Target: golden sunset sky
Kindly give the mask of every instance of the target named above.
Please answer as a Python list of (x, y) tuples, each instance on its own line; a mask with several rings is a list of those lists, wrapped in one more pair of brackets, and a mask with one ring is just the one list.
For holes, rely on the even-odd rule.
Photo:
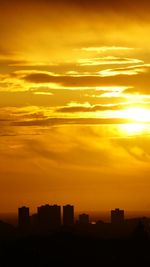
[(30, 206), (31, 210), (35, 210), (37, 206), (45, 203), (74, 204), (77, 210), (86, 210), (101, 211), (119, 207), (129, 211), (142, 211), (148, 214), (150, 210), (150, 50), (150, 1), (123, 0), (117, 1), (105, 0), (81, 1), (15, 0), (0, 0), (0, 138), (0, 194), (1, 212), (15, 212), (20, 205)]

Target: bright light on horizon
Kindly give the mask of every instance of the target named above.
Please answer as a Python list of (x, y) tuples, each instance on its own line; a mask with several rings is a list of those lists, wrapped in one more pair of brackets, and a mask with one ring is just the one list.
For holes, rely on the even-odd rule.
[(124, 124), (120, 125), (121, 133), (122, 131), (124, 135), (125, 134), (133, 136), (133, 135), (137, 135), (141, 134), (147, 130), (147, 125), (141, 123), (141, 124), (134, 123), (130, 123), (128, 124)]
[(150, 110), (142, 108), (134, 107), (126, 109), (122, 111), (121, 110), (121, 114), (122, 118), (130, 119), (135, 121), (138, 122), (150, 122)]

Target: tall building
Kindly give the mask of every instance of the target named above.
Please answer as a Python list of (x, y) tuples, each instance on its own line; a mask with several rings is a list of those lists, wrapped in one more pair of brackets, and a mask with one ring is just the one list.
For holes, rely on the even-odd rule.
[(30, 221), (31, 219), (31, 223), (32, 231), (37, 231), (38, 229), (38, 214), (36, 213), (34, 214), (32, 214)]
[(38, 215), (38, 225), (40, 229), (41, 230), (45, 229), (46, 231), (50, 226), (50, 207), (47, 203), (47, 205), (45, 205), (38, 207), (37, 213)]
[(74, 222), (74, 206), (70, 205), (67, 205), (63, 206), (63, 225), (68, 226), (73, 226)]
[(87, 214), (80, 214), (79, 217), (79, 224), (85, 225), (89, 224), (89, 215)]
[(61, 207), (57, 205), (50, 206), (51, 208), (51, 225), (55, 227), (59, 227), (61, 224)]
[(40, 207), (38, 207), (38, 220), (39, 228), (42, 230), (46, 230), (44, 231), (50, 230), (50, 229), (59, 227), (61, 224), (61, 207), (57, 205), (53, 205), (53, 206), (47, 204)]
[(18, 225), (20, 229), (26, 231), (24, 230), (28, 230), (30, 226), (30, 215), (29, 208), (24, 206), (19, 208), (18, 209)]
[(124, 223), (124, 210), (121, 210), (118, 208), (114, 210), (111, 210), (111, 223), (114, 225), (119, 225), (123, 223)]

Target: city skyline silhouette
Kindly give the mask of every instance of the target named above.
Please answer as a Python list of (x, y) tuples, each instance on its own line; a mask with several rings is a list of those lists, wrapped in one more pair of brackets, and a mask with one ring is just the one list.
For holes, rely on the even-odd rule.
[(51, 204), (54, 198), (59, 203), (74, 203), (79, 211), (102, 210), (106, 211), (118, 205), (128, 211), (134, 211), (146, 215), (150, 214), (150, 200), (149, 195), (150, 181), (149, 177), (150, 169), (150, 149), (149, 145), (150, 129), (150, 95), (149, 91), (150, 83), (150, 75), (149, 32), (150, 28), (149, 15), (150, 6), (148, 1), (128, 0), (113, 1), (83, 0), (79, 1), (59, 0), (54, 1), (42, 0), (21, 0), (1, 0), (0, 19), (1, 32), (0, 45), (0, 135), (1, 139), (0, 148), (0, 193), (1, 213), (13, 212), (24, 202), (32, 208), (47, 201)]
[[(142, 218), (126, 219), (124, 216), (124, 210), (117, 208), (110, 211), (111, 222), (109, 223), (99, 220), (93, 224), (89, 219), (89, 215), (84, 213), (79, 215), (78, 220), (74, 220), (74, 206), (69, 204), (62, 207), (63, 214), (60, 213), (61, 210), (59, 205), (50, 205), (46, 204), (41, 206), (37, 207), (37, 214), (30, 215), (30, 211), (28, 207), (23, 206), (18, 208), (18, 226), (16, 227), (0, 221), (0, 248), (3, 252), (1, 255), (1, 261), (4, 266), (10, 266), (10, 264), (15, 264), (15, 266), (20, 266), (20, 261), (23, 266), (45, 266), (62, 264), (62, 266), (85, 266), (91, 266), (92, 263), (107, 266), (114, 264), (119, 267), (124, 258), (124, 266), (135, 266), (140, 262), (146, 264), (150, 263), (149, 251), (150, 247), (150, 218)], [(60, 216), (62, 215), (62, 219), (60, 222)]]
[(119, 267), (150, 266), (150, 46), (150, 0), (54, 0), (0, 0), (0, 267), (64, 267)]

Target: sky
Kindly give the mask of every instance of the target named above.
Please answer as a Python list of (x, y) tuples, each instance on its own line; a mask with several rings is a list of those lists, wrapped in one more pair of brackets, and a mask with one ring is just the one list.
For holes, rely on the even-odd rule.
[(150, 20), (149, 16), (150, 8), (149, 1), (124, 0), (116, 1), (107, 0), (79, 1), (17, 0), (0, 1), (0, 144), (0, 198), (1, 208), (0, 213), (7, 212), (15, 212), (19, 206), (25, 205), (30, 206), (31, 211), (35, 211), (36, 207), (45, 203), (62, 205), (72, 203), (78, 211), (96, 211), (100, 212), (119, 207), (129, 212), (134, 211), (150, 214), (150, 199), (149, 195), (150, 185), (150, 127), (150, 49), (149, 44)]

